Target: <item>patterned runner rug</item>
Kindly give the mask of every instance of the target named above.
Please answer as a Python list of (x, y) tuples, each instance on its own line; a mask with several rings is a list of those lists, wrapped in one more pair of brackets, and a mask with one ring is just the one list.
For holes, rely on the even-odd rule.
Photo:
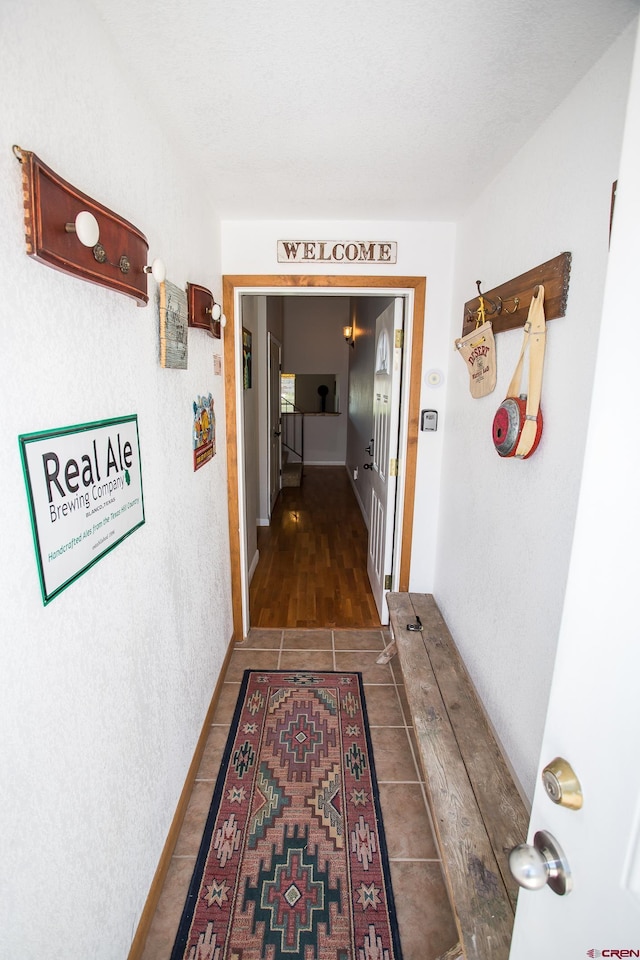
[(361, 677), (356, 673), (326, 672), (246, 671), (171, 960), (401, 960), (401, 955)]

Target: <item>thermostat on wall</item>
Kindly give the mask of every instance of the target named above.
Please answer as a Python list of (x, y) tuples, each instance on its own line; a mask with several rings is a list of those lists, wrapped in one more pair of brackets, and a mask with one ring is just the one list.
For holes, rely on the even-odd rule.
[(438, 412), (434, 410), (423, 410), (421, 413), (421, 431), (437, 431)]

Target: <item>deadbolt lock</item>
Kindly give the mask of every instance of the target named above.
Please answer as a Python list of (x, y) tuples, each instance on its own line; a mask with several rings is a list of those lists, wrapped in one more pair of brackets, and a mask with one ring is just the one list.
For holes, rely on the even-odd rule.
[(546, 766), (542, 773), (542, 780), (548, 796), (554, 803), (570, 809), (577, 810), (583, 806), (583, 798), (581, 785), (571, 765), (563, 758), (557, 757)]

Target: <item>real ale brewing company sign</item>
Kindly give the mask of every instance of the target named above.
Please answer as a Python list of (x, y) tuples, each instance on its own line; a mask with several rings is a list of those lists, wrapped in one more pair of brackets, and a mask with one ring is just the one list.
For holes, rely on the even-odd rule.
[(19, 439), (43, 601), (45, 605), (144, 522), (144, 513), (137, 417), (131, 416), (23, 435)]
[(397, 242), (391, 241), (325, 241), (279, 240), (277, 244), (277, 262), (360, 263), (382, 263), (395, 264), (397, 260)]

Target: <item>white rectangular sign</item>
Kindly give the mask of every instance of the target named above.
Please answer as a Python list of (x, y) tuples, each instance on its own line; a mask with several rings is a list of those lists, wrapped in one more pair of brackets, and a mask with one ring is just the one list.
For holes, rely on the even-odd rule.
[(144, 513), (137, 417), (133, 415), (125, 417), (19, 436), (19, 440), (28, 498), (43, 601), (45, 605), (143, 523)]
[(325, 241), (279, 240), (277, 244), (277, 262), (360, 263), (382, 263), (395, 264), (397, 260), (397, 242), (389, 241)]

